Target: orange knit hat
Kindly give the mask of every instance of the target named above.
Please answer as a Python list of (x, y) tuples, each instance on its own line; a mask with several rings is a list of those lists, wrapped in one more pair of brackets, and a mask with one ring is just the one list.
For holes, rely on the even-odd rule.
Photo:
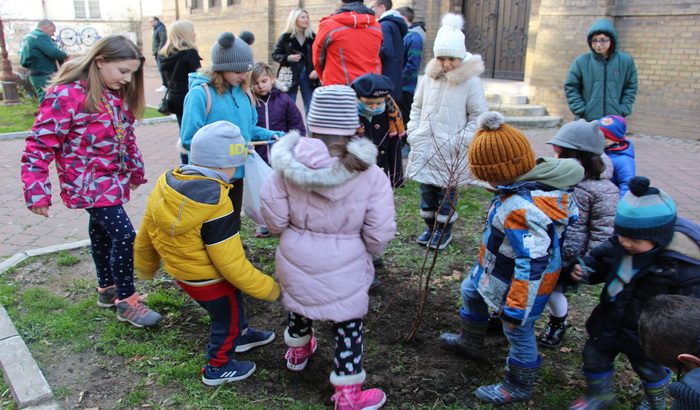
[(478, 119), (477, 124), (479, 128), (471, 144), (468, 152), (469, 164), (471, 171), (476, 178), (488, 182), (509, 181), (527, 173), (535, 166), (535, 155), (527, 138), (519, 130), (505, 124), (505, 119), (502, 114), (494, 111), (483, 113)]

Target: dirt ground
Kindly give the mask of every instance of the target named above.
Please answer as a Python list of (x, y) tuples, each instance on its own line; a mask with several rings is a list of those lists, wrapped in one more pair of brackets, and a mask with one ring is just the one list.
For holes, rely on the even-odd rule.
[[(365, 351), (364, 366), (368, 376), (364, 386), (382, 388), (388, 396), (387, 407), (402, 409), (448, 405), (464, 408), (479, 407), (473, 393), (480, 384), (497, 382), (502, 376), (508, 345), (502, 334), (489, 335), (486, 348), (488, 359), (474, 361), (442, 349), (437, 341), (441, 332), (457, 330), (458, 317), (459, 279), (464, 273), (457, 267), (448, 275), (435, 277), (431, 282), (429, 301), (419, 331), (410, 343), (402, 343), (414, 319), (416, 302), (415, 289), (415, 272), (400, 271), (390, 265), (376, 271), (383, 283), (371, 297), (370, 312), (366, 318)], [(287, 371), (284, 356), (286, 349), (282, 336), (286, 323), (286, 312), (280, 303), (266, 303), (247, 297), (247, 313), (252, 327), (276, 331), (277, 337), (273, 344), (236, 356), (241, 360), (252, 354), (259, 371), (268, 372), (268, 377), (261, 378), (251, 377), (236, 384), (238, 394), (253, 398), (263, 407), (284, 408), (270, 399), (277, 396), (291, 397), (307, 403), (331, 405), (332, 387), (329, 382), (334, 347), (329, 323), (315, 323), (319, 346), (305, 371), (298, 373)], [(81, 353), (59, 354), (45, 361), (41, 368), (54, 391), (62, 391), (66, 397), (62, 403), (67, 409), (121, 407), (121, 399), (131, 391), (142, 376), (129, 372), (126, 363), (137, 358), (104, 355), (93, 348)], [(567, 389), (583, 390), (583, 382), (578, 373), (580, 347), (585, 339), (583, 324), (594, 298), (587, 295), (570, 314), (574, 326), (567, 337), (568, 347), (553, 351), (544, 351), (545, 365), (552, 378), (559, 380), (559, 386), (543, 382), (538, 383), (535, 397)], [(80, 263), (61, 270), (60, 280), (51, 277), (57, 272), (52, 264), (38, 259), (16, 269), (15, 274), (24, 287), (40, 286), (65, 297), (72, 298), (72, 292), (64, 286), (74, 279), (94, 277), (94, 269), (88, 251), (84, 250), (71, 251), (81, 259)], [(205, 314), (202, 309), (191, 303), (181, 317), (188, 317), (187, 322), (161, 324), (183, 333), (182, 337), (198, 340), (200, 349), (191, 353), (201, 355), (207, 340), (207, 327), (195, 319)], [(150, 392), (149, 402), (168, 408), (169, 398), (180, 388), (176, 383), (164, 387), (153, 384), (144, 387)], [(522, 407), (544, 408), (534, 400)], [(465, 260), (473, 260), (473, 255), (465, 255)]]

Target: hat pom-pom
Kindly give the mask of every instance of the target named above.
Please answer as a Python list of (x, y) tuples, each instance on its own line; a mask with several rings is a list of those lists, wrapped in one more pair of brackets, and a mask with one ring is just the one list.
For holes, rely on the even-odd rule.
[(505, 123), (505, 119), (503, 115), (496, 111), (489, 111), (482, 114), (478, 117), (477, 124), (478, 128), (482, 128), (488, 130), (496, 130), (500, 128), (503, 123)]
[(232, 33), (228, 32), (224, 32), (226, 33), (221, 34), (218, 39), (217, 41), (220, 46), (225, 49), (228, 49), (232, 47), (235, 41), (235, 37)]
[(638, 197), (644, 195), (647, 191), (650, 185), (650, 181), (648, 178), (641, 176), (635, 176), (629, 180), (628, 184), (629, 190), (632, 194)]
[(448, 26), (456, 28), (460, 30), (463, 28), (464, 22), (463, 16), (458, 14), (448, 13), (443, 16), (441, 22), (443, 26)]

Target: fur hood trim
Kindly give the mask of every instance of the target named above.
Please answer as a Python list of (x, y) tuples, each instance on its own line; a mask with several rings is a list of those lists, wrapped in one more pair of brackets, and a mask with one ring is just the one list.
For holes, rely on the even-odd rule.
[[(287, 180), (307, 190), (321, 190), (334, 188), (345, 184), (360, 173), (348, 170), (339, 160), (333, 166), (325, 168), (311, 168), (296, 159), (294, 151), (302, 136), (296, 131), (291, 131), (272, 146), (271, 157), (272, 168)], [(369, 139), (353, 137), (347, 147), (348, 151), (356, 156), (361, 160), (371, 165), (376, 164), (377, 148)], [(319, 152), (320, 156), (328, 153)]]
[(449, 84), (452, 86), (456, 86), (465, 82), (476, 76), (481, 75), (485, 69), (484, 63), (480, 55), (474, 55), (467, 52), (467, 56), (463, 59), (461, 64), (455, 70), (445, 73), (435, 57), (428, 62), (425, 71), (426, 75), (434, 79), (438, 79), (444, 76)]

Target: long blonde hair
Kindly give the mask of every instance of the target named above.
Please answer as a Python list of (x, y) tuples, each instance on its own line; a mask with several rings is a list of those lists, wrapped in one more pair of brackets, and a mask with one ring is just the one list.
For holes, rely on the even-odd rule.
[(189, 20), (179, 20), (170, 24), (167, 31), (167, 42), (158, 53), (166, 57), (168, 57), (178, 51), (190, 49), (197, 49), (195, 42), (195, 36), (194, 23)]
[[(305, 9), (301, 8), (297, 8), (290, 11), (285, 28), (284, 33), (289, 33), (295, 36), (302, 31), (299, 28), (296, 23), (300, 15), (303, 13), (309, 14)], [(305, 38), (309, 38), (313, 36), (313, 32), (310, 26), (305, 29), (303, 34)]]
[[(208, 84), (210, 84), (215, 90), (220, 97), (231, 90), (232, 86), (228, 83), (224, 77), (223, 72), (219, 71), (214, 71), (211, 66), (205, 68), (203, 67), (198, 70), (198, 73), (209, 78)], [(248, 95), (251, 106), (254, 106), (255, 98), (250, 90), (248, 77), (243, 80), (239, 86)]]
[(63, 65), (53, 81), (49, 85), (49, 87), (71, 83), (82, 79), (86, 81), (86, 90), (85, 107), (87, 111), (94, 113), (101, 112), (103, 85), (96, 62), (100, 60), (107, 62), (112, 62), (136, 59), (141, 63), (137, 71), (133, 73), (132, 80), (119, 90), (120, 97), (126, 102), (133, 115), (138, 119), (142, 117), (145, 107), (143, 69), (145, 58), (133, 42), (123, 35), (109, 35), (99, 39), (84, 57), (72, 59)]

